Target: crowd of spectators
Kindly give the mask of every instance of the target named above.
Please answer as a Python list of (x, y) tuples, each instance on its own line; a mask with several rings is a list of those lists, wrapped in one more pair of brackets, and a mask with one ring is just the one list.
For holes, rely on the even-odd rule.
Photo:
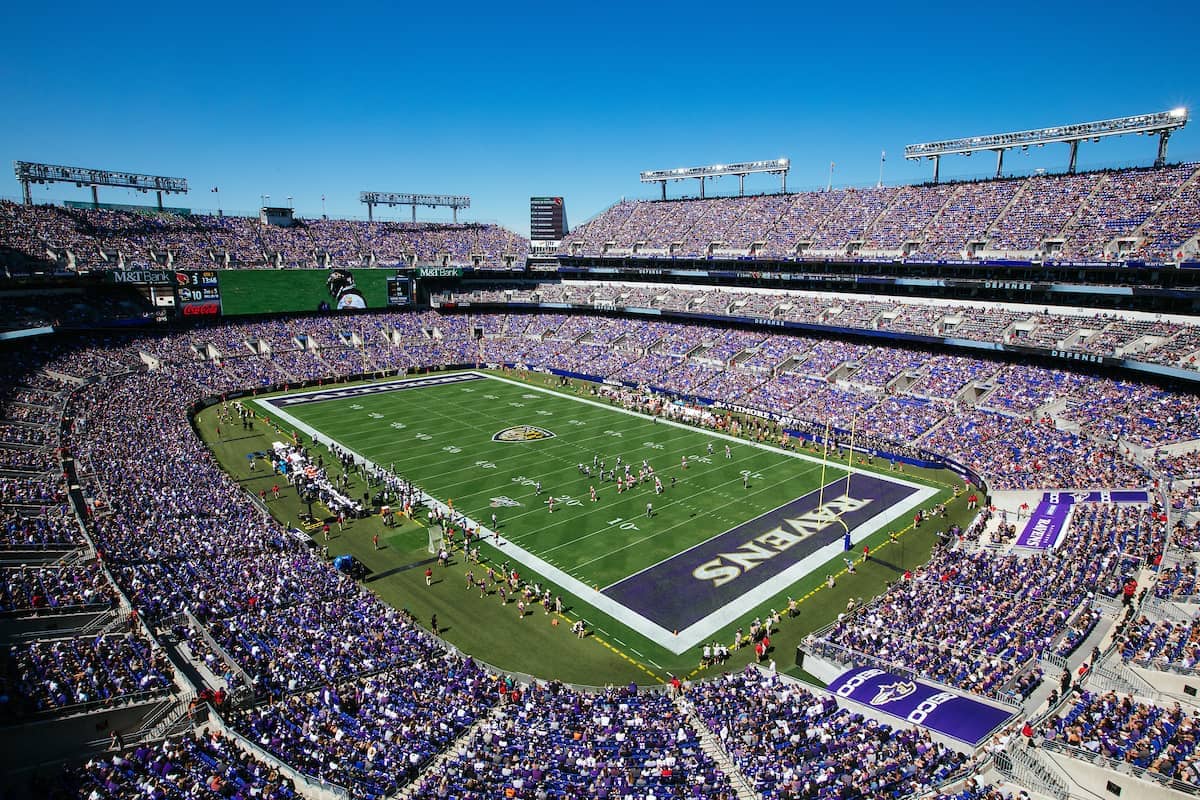
[[(989, 476), (995, 489), (1027, 489), (1053, 486), (1081, 488), (1098, 487), (1140, 487), (1148, 484), (1148, 477), (1141, 468), (1124, 457), (1115, 445), (1098, 442), (1056, 427), (1051, 420), (1015, 417), (976, 408), (949, 416), (943, 424), (930, 431), (921, 443), (925, 449), (951, 456), (960, 463), (979, 469)], [(1093, 419), (1090, 423), (1096, 427), (1098, 420)]]
[(255, 758), (218, 733), (205, 730), (199, 734), (152, 744), (144, 744), (126, 752), (94, 757), (80, 767), (67, 769), (53, 781), (39, 786), (39, 795), (54, 800), (120, 798), (228, 798), (235, 800), (294, 800), (300, 796), (292, 782), (281, 775), (276, 768)]
[(1112, 440), (1126, 439), (1144, 447), (1152, 448), (1160, 445), (1200, 438), (1200, 397), (1191, 392), (1172, 392), (1150, 385), (1117, 380), (1099, 379), (1088, 382), (1087, 392), (1073, 395), (1063, 415), (1081, 426), (1093, 425), (1096, 419), (1103, 418), (1105, 422), (1103, 433)]
[(7, 699), (0, 713), (12, 720), (40, 712), (57, 711), (100, 703), (111, 705), (133, 697), (165, 693), (172, 685), (172, 669), (166, 657), (147, 640), (133, 634), (41, 640), (9, 645), (4, 652), (3, 696)]
[(1060, 547), (1047, 553), (997, 555), (987, 550), (940, 549), (910, 580), (898, 581), (883, 594), (830, 627), (815, 643), (841, 661), (865, 658), (906, 669), (973, 692), (1001, 697), (1021, 694), (1014, 684), (1032, 687), (1019, 677), (1046, 650), (1070, 651), (1081, 642), (1080, 630), (1094, 620), (1089, 590), (1117, 596), (1127, 578), (1148, 563), (1154, 563), (1165, 547), (1165, 525), (1145, 508), (1091, 504), (1073, 515)]
[(1200, 218), (1200, 186), (1194, 174), (1173, 194), (1162, 201), (1154, 214), (1147, 219), (1140, 232), (1141, 236), (1131, 255), (1150, 262), (1175, 259), (1184, 254), (1180, 246), (1196, 235), (1195, 221)]
[(14, 550), (71, 549), (83, 544), (83, 538), (73, 514), (63, 505), (55, 508), (47, 507), (36, 512), (20, 509), (0, 509), (0, 548)]
[(220, 268), (229, 267), (308, 267), (436, 264), (440, 266), (470, 266), (480, 269), (522, 268), (530, 247), (527, 239), (498, 225), (471, 223), (413, 223), (298, 219), (290, 228), (260, 223), (257, 218), (228, 216), (78, 209), (50, 205), (22, 205), (0, 200), (0, 240), (34, 260), (56, 262), (60, 269), (112, 268), (120, 264), (130, 267)]
[(1103, 176), (1097, 172), (1073, 175), (1035, 176), (1025, 180), (1015, 201), (1009, 205), (989, 229), (988, 249), (1007, 253), (1012, 251), (1027, 252), (1038, 250), (1047, 237), (1059, 235), (1069, 220), (1077, 213)]
[[(950, 336), (991, 344), (1020, 344), (1051, 350), (1075, 350), (1085, 354), (1129, 358), (1149, 363), (1195, 368), (1200, 352), (1200, 328), (1179, 318), (1169, 319), (1139, 315), (1118, 318), (1110, 313), (1083, 314), (1016, 306), (926, 304), (911, 300), (879, 301), (795, 292), (766, 294), (749, 290), (673, 287), (651, 296), (646, 303), (613, 302), (622, 307), (642, 307), (667, 311), (698, 312), (826, 326), (888, 330), (901, 333)], [(591, 309), (593, 288), (556, 283), (539, 285), (528, 298), (501, 292), (491, 303), (545, 302), (571, 303)], [(450, 292), (439, 296), (441, 301), (470, 298), (477, 305), (484, 290), (471, 289), (460, 296)], [(657, 321), (631, 321), (627, 324), (650, 335), (665, 324)]]
[(1175, 482), (1171, 489), (1171, 507), (1176, 510), (1189, 512), (1200, 510), (1200, 483), (1193, 480)]
[(831, 696), (818, 696), (807, 689), (751, 668), (693, 686), (686, 696), (701, 720), (718, 738), (762, 798), (805, 798), (854, 796), (897, 797), (924, 794), (960, 772), (965, 772), (969, 762), (962, 754), (932, 740), (928, 733), (919, 728), (895, 728), (841, 708)]
[(900, 187), (895, 200), (886, 210), (875, 219), (864, 242), (864, 250), (871, 251), (901, 252), (906, 244), (920, 240), (939, 213), (960, 188), (953, 184), (942, 184), (929, 187), (908, 186)]
[(1200, 663), (1200, 630), (1196, 621), (1189, 623), (1178, 623), (1167, 620), (1152, 621), (1143, 616), (1128, 625), (1122, 651), (1123, 659), (1158, 669), (1163, 667), (1187, 670), (1195, 670)]
[[(193, 435), (182, 410), (196, 397), (279, 380), (323, 377), (360, 362), (364, 351), (347, 337), (349, 323), (323, 316), (203, 326), (157, 340), (138, 334), (5, 351), (15, 381), (7, 402), (43, 407), (58, 401), (65, 384), (48, 373), (109, 379), (78, 386), (67, 408), (76, 421), (61, 442), (99, 481), (112, 506), (86, 523), (106, 567), (145, 622), (169, 624), (204, 660), (264, 702), (234, 716), (233, 727), (300, 770), (376, 797), (393, 794), (461, 733), (502, 704), (460, 756), (423, 778), (421, 792), (570, 796), (573, 791), (628, 789), (707, 797), (729, 789), (696, 744), (696, 732), (661, 698), (624, 691), (591, 695), (548, 686), (503, 686), (464, 657), (447, 654), (407, 619), (332, 569), (251, 506)], [(354, 318), (353, 329), (372, 341), (368, 358), (380, 368), (472, 360), (482, 354), (472, 329), (484, 326), (483, 352), (534, 365), (615, 367), (613, 376), (682, 393), (705, 393), (839, 427), (920, 444), (973, 464), (1000, 486), (1052, 488), (1145, 485), (1147, 478), (1113, 445), (1099, 445), (1039, 420), (979, 410), (958, 413), (916, 394), (878, 395), (894, 376), (923, 368), (915, 353), (819, 340), (656, 322), (633, 325), (598, 317), (439, 314), (427, 312)], [(1085, 591), (1118, 591), (1122, 576), (1161, 551), (1165, 532), (1157, 517), (1100, 506), (1075, 514), (1068, 543), (1053, 554), (1020, 558), (940, 550), (926, 568), (843, 622), (827, 641), (973, 691), (1020, 698), (1038, 681), (1031, 660), (1046, 647), (1062, 652), (1078, 644), (1095, 621)], [(916, 733), (893, 733), (772, 682), (740, 675), (710, 689), (712, 728), (764, 790), (785, 792), (849, 779), (890, 793), (931, 787), (963, 764)], [(171, 670), (148, 640), (124, 635), (35, 642), (5, 652), (7, 710), (22, 714), (167, 690)], [(948, 385), (1002, 372), (1011, 383), (1040, 381), (1083, 405), (1096, 393), (1111, 400), (1087, 406), (1093, 426), (1153, 443), (1167, 440), (1145, 417), (1162, 413), (1191, 436), (1190, 397), (1137, 385), (1049, 379), (1034, 370), (957, 356), (931, 365)], [(1, 611), (112, 603), (113, 595), (93, 566), (7, 569), (0, 592)], [(79, 544), (54, 478), (4, 477), (4, 502), (29, 501), (5, 511), (3, 544)], [(853, 748), (821, 762), (768, 765), (763, 755), (782, 748), (801, 753), (841, 740), (877, 743), (876, 761), (858, 761)], [(760, 731), (757, 713), (728, 716), (740, 691), (749, 708), (790, 706), (789, 724)], [(854, 370), (843, 388), (826, 379), (843, 365), (856, 366), (868, 391), (853, 391)], [(528, 729), (546, 737), (534, 758), (510, 732)], [(175, 616), (187, 609), (223, 651), (216, 655), (194, 627)], [(161, 369), (128, 373), (143, 350), (164, 361)], [(1022, 410), (1046, 389), (1014, 388), (1010, 395)], [(53, 426), (34, 446), (45, 452), (60, 444)], [(254, 343), (268, 343), (272, 358), (254, 354)], [(795, 372), (770, 373), (789, 359)], [(290, 346), (312, 340), (317, 351)]]
[(901, 255), (919, 258), (1032, 258), (1097, 261), (1128, 257), (1158, 263), (1180, 260), (1184, 247), (1200, 230), (1200, 190), (1196, 163), (1163, 167), (991, 180), (972, 183), (850, 189), (789, 194), (655, 201), (621, 201), (569, 233), (558, 249), (563, 255), (803, 258), (807, 257)]
[(1152, 217), (1161, 204), (1175, 194), (1194, 173), (1193, 165), (1175, 165), (1160, 169), (1117, 171), (1108, 173), (1070, 225), (1060, 256), (1072, 260), (1099, 261), (1104, 259), (1106, 245), (1117, 237), (1130, 235)]
[(452, 759), (422, 778), (413, 797), (425, 800), (446, 797), (476, 800), (493, 797), (510, 797), (525, 800), (564, 800), (579, 797), (729, 798), (735, 797), (729, 781), (701, 747), (697, 731), (667, 695), (639, 692), (635, 686), (592, 693), (572, 690), (555, 683), (536, 683), (525, 689), (501, 686), (502, 703)]
[[(1155, 588), (1155, 595), (1161, 599), (1178, 598), (1189, 598), (1200, 594), (1200, 565), (1190, 559), (1186, 561), (1179, 561), (1161, 570)], [(1189, 532), (1185, 537), (1182, 525), (1173, 531), (1171, 543), (1175, 548), (1191, 551), (1199, 549), (1200, 539), (1196, 539), (1196, 531)]]
[(403, 663), (388, 671), (343, 682), (330, 682), (307, 691), (289, 694), (279, 702), (233, 713), (233, 724), (250, 739), (303, 772), (338, 785), (355, 787), (355, 797), (386, 798), (413, 779), (432, 757), (453, 742), (496, 702), (495, 680), (467, 659), (449, 656), (410, 634), (393, 640), (406, 649)]
[(0, 568), (0, 613), (33, 611), (43, 613), (50, 613), (68, 610), (90, 610), (110, 608), (116, 605), (117, 595), (95, 561), (87, 564), (75, 566), (63, 566), (51, 565), (33, 566), (25, 564), (15, 567)]
[(927, 354), (923, 362), (918, 383), (909, 390), (911, 394), (937, 399), (952, 400), (969, 384), (975, 381), (987, 382), (997, 371), (998, 365), (978, 359), (946, 354)]
[(1177, 703), (1169, 707), (1146, 704), (1111, 691), (1103, 693), (1081, 691), (1068, 711), (1047, 720), (1041, 733), (1048, 739), (1193, 785), (1200, 785), (1196, 748), (1200, 718), (1197, 712), (1188, 712)]

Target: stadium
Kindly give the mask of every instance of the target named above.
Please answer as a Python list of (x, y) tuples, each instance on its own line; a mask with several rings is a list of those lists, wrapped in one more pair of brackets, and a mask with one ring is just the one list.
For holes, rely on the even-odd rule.
[[(15, 196), (0, 200), (0, 351), (6, 378), (0, 385), (0, 736), (6, 798), (622, 799), (1180, 798), (1200, 796), (1200, 587), (1200, 161), (1173, 159), (1167, 147), (1193, 134), (1186, 106), (1085, 123), (1046, 112), (1043, 128), (935, 130), (902, 150), (919, 177), (875, 184), (836, 184), (789, 190), (790, 157), (630, 172), (582, 224), (568, 225), (567, 206), (592, 188), (563, 179), (554, 196), (529, 195), (528, 230), (471, 215), (489, 195), (345, 191), (366, 214), (305, 212), (262, 196), (249, 214), (171, 206), (236, 183), (235, 168), (201, 168), (190, 178), (14, 158)], [(1081, 165), (1077, 155), (1120, 143), (1138, 162)], [(953, 165), (973, 154), (996, 160), (984, 175), (956, 176)], [(1012, 165), (1047, 145), (1064, 158), (1030, 170)]]

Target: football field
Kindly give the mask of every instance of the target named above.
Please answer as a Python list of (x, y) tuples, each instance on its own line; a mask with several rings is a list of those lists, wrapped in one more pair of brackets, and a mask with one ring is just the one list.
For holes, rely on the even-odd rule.
[[(699, 428), (628, 412), (587, 395), (572, 395), (485, 373), (463, 372), (288, 394), (255, 401), (265, 414), (416, 483), (435, 505), (447, 504), (483, 530), (490, 556), (519, 565), (522, 577), (550, 582), (609, 620), (678, 655), (737, 621), (832, 559), (840, 568), (847, 533), (855, 546), (882, 527), (929, 503), (938, 489), (893, 475), (826, 465), (819, 459)], [(654, 473), (621, 491), (615, 478), (626, 476)]]

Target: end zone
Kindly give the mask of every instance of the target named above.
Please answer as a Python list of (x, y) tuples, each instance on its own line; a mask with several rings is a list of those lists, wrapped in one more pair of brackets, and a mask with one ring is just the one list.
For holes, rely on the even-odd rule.
[[(605, 588), (603, 593), (668, 630), (685, 630), (746, 595), (758, 595), (757, 588), (799, 564), (810, 564), (807, 556), (818, 553), (831, 544), (841, 550), (844, 534), (860, 540), (879, 526), (889, 510), (920, 493), (921, 487), (896, 483), (874, 475), (858, 474), (841, 497), (833, 494), (847, 484), (844, 479), (815, 490)], [(860, 530), (866, 524), (871, 530)]]

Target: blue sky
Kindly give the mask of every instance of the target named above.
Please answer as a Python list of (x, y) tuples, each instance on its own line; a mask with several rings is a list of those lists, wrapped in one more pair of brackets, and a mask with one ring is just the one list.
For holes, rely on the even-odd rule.
[[(530, 195), (562, 194), (573, 226), (623, 197), (655, 196), (657, 188), (638, 183), (638, 171), (787, 156), (792, 162), (789, 189), (822, 188), (835, 161), (834, 185), (874, 185), (886, 149), (885, 183), (918, 182), (930, 177), (929, 164), (903, 161), (905, 143), (1086, 121), (1186, 106), (1196, 115), (1200, 90), (1200, 50), (1193, 45), (1198, 14), (1193, 3), (1149, 1), (1132, 8), (1076, 7), (1055, 3), (889, 5), (866, 2), (809, 9), (798, 3), (571, 3), (438, 5), (263, 3), (224, 4), (102, 3), (10, 4), (0, 14), (1, 197), (20, 194), (7, 163), (15, 159), (188, 177), (193, 191), (174, 205), (215, 208), (214, 185), (226, 211), (253, 211), (264, 193), (281, 205), (290, 194), (300, 215), (319, 215), (324, 194), (330, 216), (364, 216), (359, 190), (469, 194), (473, 203), (465, 218), (496, 221), (527, 235)], [(1080, 167), (1146, 164), (1155, 156), (1151, 139), (1125, 137), (1081, 147)], [(1010, 172), (1066, 168), (1065, 144), (1006, 157)], [(942, 178), (984, 176), (995, 168), (990, 153), (943, 161)], [(1171, 159), (1200, 159), (1199, 118), (1171, 139)], [(56, 186), (36, 188), (37, 200), (88, 199), (86, 190)], [(102, 200), (145, 203), (146, 195), (108, 189)], [(736, 178), (710, 184), (709, 193), (737, 193)], [(747, 190), (772, 191), (778, 179), (747, 180)], [(673, 195), (698, 191), (692, 182), (670, 186)], [(449, 212), (420, 210), (420, 218), (449, 218)]]

